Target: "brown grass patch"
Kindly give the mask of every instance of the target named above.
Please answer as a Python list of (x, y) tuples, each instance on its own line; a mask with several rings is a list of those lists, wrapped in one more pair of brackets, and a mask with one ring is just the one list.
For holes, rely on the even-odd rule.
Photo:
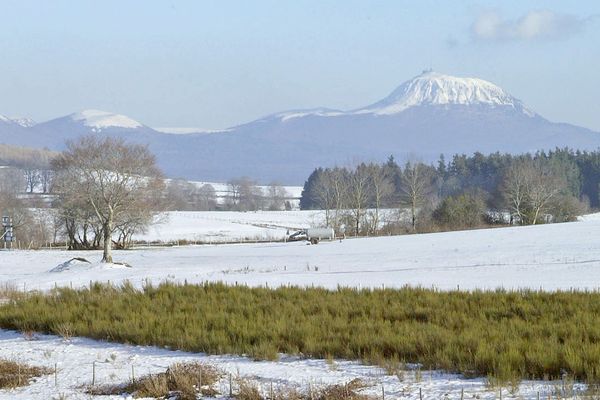
[(353, 380), (345, 384), (330, 385), (318, 391), (317, 395), (315, 396), (315, 400), (366, 400), (373, 399), (373, 397), (358, 393), (362, 390), (370, 386), (358, 378)]
[(124, 385), (111, 385), (91, 386), (86, 389), (86, 393), (94, 395), (117, 395), (125, 393), (131, 394), (137, 398), (151, 397), (152, 398), (175, 398), (181, 400), (196, 400), (199, 395), (212, 397), (219, 393), (213, 386), (223, 375), (221, 371), (215, 367), (207, 364), (196, 362), (191, 363), (178, 363), (171, 366), (163, 373), (152, 374), (144, 376)]
[(272, 393), (268, 393), (262, 394), (257, 384), (248, 380), (240, 379), (238, 382), (238, 391), (234, 397), (238, 400), (374, 400), (375, 397), (359, 393), (360, 391), (371, 386), (359, 379), (355, 379), (345, 384), (338, 384), (317, 388), (308, 387), (305, 391), (301, 391), (296, 388), (291, 388), (287, 387), (274, 389)]
[(50, 368), (31, 366), (13, 361), (0, 359), (0, 389), (9, 389), (29, 385), (30, 380), (51, 373)]

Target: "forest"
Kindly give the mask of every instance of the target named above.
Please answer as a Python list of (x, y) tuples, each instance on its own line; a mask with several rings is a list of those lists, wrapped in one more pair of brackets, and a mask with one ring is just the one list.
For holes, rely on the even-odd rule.
[[(392, 156), (383, 164), (363, 163), (350, 167), (316, 168), (305, 182), (300, 204), (301, 209), (322, 209), (326, 211), (328, 225), (352, 234), (388, 234), (402, 230), (414, 232), (469, 228), (493, 224), (520, 224), (524, 225), (573, 220), (590, 208), (599, 208), (600, 152), (575, 151), (568, 149), (557, 149), (552, 151), (518, 155), (495, 153), (487, 155), (481, 153), (454, 155), (448, 162), (442, 155), (436, 164), (413, 161), (400, 165)], [(398, 213), (390, 213), (389, 209), (396, 209)]]

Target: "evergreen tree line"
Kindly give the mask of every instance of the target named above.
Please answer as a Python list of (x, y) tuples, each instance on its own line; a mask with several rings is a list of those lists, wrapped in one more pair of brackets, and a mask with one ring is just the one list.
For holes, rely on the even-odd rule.
[(587, 152), (568, 149), (558, 149), (551, 151), (516, 155), (496, 153), (491, 154), (455, 155), (447, 162), (442, 154), (437, 163), (408, 162), (400, 166), (391, 155), (385, 164), (362, 163), (352, 168), (340, 167), (314, 169), (305, 183), (300, 203), (301, 209), (320, 209), (325, 211), (325, 224), (347, 234), (382, 234), (468, 228), (493, 224), (520, 224), (525, 225), (573, 220), (588, 209), (600, 207), (599, 189), (600, 181), (600, 151)]

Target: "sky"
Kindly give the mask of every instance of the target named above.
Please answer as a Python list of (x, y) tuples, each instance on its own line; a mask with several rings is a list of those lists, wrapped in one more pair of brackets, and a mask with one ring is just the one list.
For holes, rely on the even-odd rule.
[(152, 127), (196, 127), (206, 129), (222, 129), (283, 110), (320, 107), (354, 109), (380, 100), (402, 83), (429, 68), (447, 74), (482, 78), (496, 83), (547, 119), (576, 124), (600, 131), (600, 2), (595, 0), (567, 1), (460, 1), (252, 0), (188, 0), (74, 0), (0, 0), (0, 114), (16, 117), (29, 117), (40, 122), (89, 108), (121, 113)]

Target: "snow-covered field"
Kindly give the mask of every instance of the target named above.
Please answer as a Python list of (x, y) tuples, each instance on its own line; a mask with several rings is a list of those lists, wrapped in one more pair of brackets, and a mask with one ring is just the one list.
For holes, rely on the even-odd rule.
[[(414, 371), (405, 371), (401, 377), (386, 374), (381, 368), (366, 366), (356, 362), (337, 360), (332, 364), (324, 360), (302, 359), (282, 356), (278, 362), (261, 361), (257, 362), (244, 357), (232, 356), (212, 356), (140, 346), (123, 345), (80, 338), (73, 338), (67, 341), (55, 336), (38, 335), (32, 340), (17, 332), (0, 330), (0, 357), (57, 369), (56, 384), (54, 373), (40, 378), (30, 385), (12, 390), (0, 390), (0, 399), (84, 399), (97, 398), (84, 393), (83, 387), (92, 383), (92, 370), (95, 362), (96, 384), (114, 384), (123, 383), (131, 379), (132, 365), (136, 377), (151, 373), (163, 372), (169, 365), (178, 362), (198, 361), (212, 364), (235, 377), (239, 376), (256, 382), (267, 394), (272, 382), (275, 387), (296, 387), (304, 389), (309, 385), (316, 388), (322, 385), (342, 384), (358, 377), (374, 386), (364, 392), (380, 396), (383, 387), (386, 399), (419, 399), (419, 388), (425, 399), (459, 398), (462, 389), (466, 399), (495, 399), (499, 394), (498, 390), (487, 387), (484, 379), (469, 379), (436, 371), (422, 371), (418, 378)], [(517, 393), (511, 394), (504, 388), (503, 398), (535, 399), (539, 391), (541, 398), (546, 398), (558, 388), (561, 383), (525, 381), (521, 384)], [(229, 379), (227, 375), (216, 387), (226, 396), (229, 392)], [(96, 397), (118, 399), (121, 396)]]
[[(127, 280), (138, 286), (147, 281), (158, 283), (165, 280), (194, 282), (215, 281), (253, 285), (318, 285), (335, 289), (338, 285), (362, 287), (400, 287), (404, 285), (418, 285), (443, 289), (465, 289), (526, 288), (551, 290), (576, 288), (595, 289), (600, 287), (600, 216), (594, 215), (573, 223), (388, 237), (351, 239), (308, 245), (302, 242), (285, 243), (234, 244), (149, 248), (115, 252), (115, 260), (128, 263), (132, 268), (97, 264), (101, 257), (99, 252), (70, 252), (63, 250), (23, 251), (2, 252), (0, 258), (0, 283), (7, 282), (26, 289), (47, 289), (56, 285), (86, 286), (91, 279), (116, 283)], [(48, 271), (73, 257), (84, 257), (92, 261), (60, 272)]]
[[(550, 290), (575, 288), (598, 289), (600, 285), (600, 213), (574, 223), (389, 237), (349, 239), (312, 245), (300, 243), (229, 244), (135, 249), (115, 252), (115, 260), (129, 263), (132, 267), (98, 264), (100, 252), (70, 252), (63, 250), (23, 251), (0, 252), (0, 284), (13, 285), (20, 289), (48, 289), (56, 285), (82, 286), (98, 280), (116, 283), (127, 280), (138, 286), (149, 280), (156, 284), (164, 280), (193, 282), (216, 281), (254, 285), (318, 285), (334, 288), (338, 285), (361, 287), (400, 287), (407, 284), (450, 289), (528, 288)], [(497, 398), (497, 390), (488, 389), (482, 379), (471, 380), (437, 372), (424, 372), (421, 380), (417, 382), (412, 372), (407, 372), (402, 382), (396, 376), (384, 376), (382, 370), (347, 361), (337, 361), (334, 368), (323, 360), (303, 360), (284, 357), (278, 362), (257, 362), (238, 356), (209, 356), (142, 347), (106, 343), (77, 338), (67, 342), (53, 336), (39, 336), (37, 340), (27, 340), (17, 333), (0, 330), (0, 357), (54, 367), (55, 362), (59, 370), (57, 388), (53, 376), (44, 377), (26, 388), (0, 392), (0, 398), (42, 399), (57, 398), (64, 393), (68, 399), (89, 398), (80, 388), (91, 381), (92, 362), (97, 361), (97, 380), (104, 383), (123, 381), (129, 379), (133, 363), (137, 375), (160, 371), (176, 361), (187, 360), (209, 361), (229, 372), (256, 379), (263, 384), (298, 385), (338, 383), (360, 377), (375, 384), (372, 393), (380, 393), (382, 383), (389, 399), (408, 398), (417, 400), (420, 387), (425, 398), (459, 398), (461, 387), (465, 390), (465, 398)], [(235, 223), (231, 217), (208, 213), (191, 224), (192, 216), (180, 213), (163, 227), (170, 234), (177, 231), (177, 218), (182, 218), (181, 226), (214, 222), (213, 230), (224, 224), (230, 224), (232, 231), (259, 224), (303, 227), (310, 215), (301, 211), (278, 217), (264, 213), (247, 213)], [(538, 390), (545, 399), (548, 392), (555, 390), (555, 384), (550, 382), (523, 382), (516, 397), (504, 392), (504, 398), (536, 398)], [(85, 257), (93, 263), (75, 263), (49, 272), (72, 257)], [(225, 380), (221, 390), (229, 391)], [(186, 238), (189, 232), (178, 231)]]
[(146, 233), (134, 235), (134, 240), (147, 241), (173, 242), (179, 240), (184, 240), (208, 243), (231, 242), (254, 240), (266, 241), (271, 240), (280, 240), (284, 238), (288, 229), (293, 230), (321, 225), (324, 220), (324, 212), (320, 211), (258, 211), (254, 212), (214, 211), (199, 212), (189, 211), (177, 211), (163, 213), (158, 219), (161, 223), (150, 226)]

